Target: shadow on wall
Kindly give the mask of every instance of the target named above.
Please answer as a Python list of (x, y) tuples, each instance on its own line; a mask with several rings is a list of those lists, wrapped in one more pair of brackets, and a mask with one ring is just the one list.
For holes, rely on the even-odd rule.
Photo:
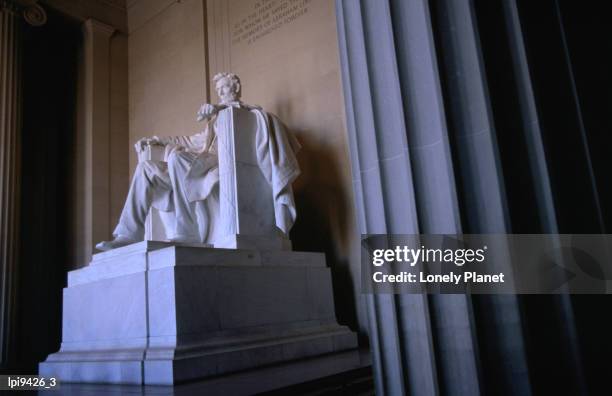
[(319, 144), (312, 138), (313, 134), (306, 131), (293, 130), (302, 146), (298, 159), (302, 173), (293, 185), (297, 211), (296, 223), (290, 233), (295, 251), (325, 252), (327, 264), (331, 269), (336, 313), (339, 322), (349, 326), (353, 329), (357, 329), (356, 304), (354, 297), (354, 287), (349, 270), (348, 253), (349, 238), (349, 211), (347, 207), (347, 195), (343, 188), (343, 185), (333, 151), (323, 145)]

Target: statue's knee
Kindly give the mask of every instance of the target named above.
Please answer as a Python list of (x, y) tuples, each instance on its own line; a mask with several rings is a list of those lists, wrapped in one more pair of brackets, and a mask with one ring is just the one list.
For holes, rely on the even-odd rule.
[(169, 168), (170, 167), (176, 167), (180, 165), (183, 162), (182, 157), (183, 153), (180, 151), (174, 151), (169, 155), (167, 160)]
[(158, 166), (154, 161), (148, 160), (144, 160), (146, 161), (139, 162), (136, 167), (135, 170), (134, 175), (142, 175), (144, 176), (149, 175), (156, 172), (156, 168), (158, 168)]
[(172, 151), (174, 152), (171, 152), (167, 159), (168, 164), (171, 165), (175, 165), (178, 161), (179, 160), (177, 151)]
[(146, 172), (146, 168), (147, 166), (146, 162), (148, 161), (143, 161), (138, 163), (135, 169), (135, 174), (142, 174)]

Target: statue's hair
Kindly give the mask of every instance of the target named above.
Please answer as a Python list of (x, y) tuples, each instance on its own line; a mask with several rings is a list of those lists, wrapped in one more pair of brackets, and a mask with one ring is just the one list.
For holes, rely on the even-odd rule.
[(239, 78), (236, 74), (227, 72), (223, 72), (221, 73), (217, 73), (213, 78), (213, 80), (214, 84), (223, 79), (229, 79), (231, 83), (233, 86), (237, 86), (237, 90), (236, 93), (239, 94), (241, 93), (241, 83)]

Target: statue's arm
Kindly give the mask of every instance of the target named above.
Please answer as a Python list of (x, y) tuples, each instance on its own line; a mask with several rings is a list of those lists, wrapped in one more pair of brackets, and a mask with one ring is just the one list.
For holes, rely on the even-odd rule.
[[(191, 136), (160, 136), (144, 137), (137, 141), (134, 147), (137, 153), (142, 152), (147, 146), (154, 145), (166, 146), (169, 145), (181, 146), (187, 149), (198, 151), (209, 149), (214, 138), (213, 134), (208, 127), (204, 130)], [(221, 110), (226, 107), (222, 105), (216, 105), (205, 103), (200, 108), (197, 113), (196, 121), (207, 121), (211, 119)]]
[(201, 135), (203, 131), (192, 136), (155, 136), (143, 138), (136, 142), (135, 147), (136, 152), (139, 153), (144, 150), (148, 146), (166, 146), (170, 145), (182, 147), (189, 150), (199, 151), (204, 148), (204, 140)]
[(155, 136), (149, 137), (144, 137), (140, 139), (135, 143), (134, 147), (137, 153), (142, 152), (148, 146), (165, 146), (171, 144), (182, 146), (183, 139), (189, 137), (178, 136), (174, 137), (170, 137), (162, 136), (163, 137)]
[(213, 105), (215, 104), (203, 103), (196, 114), (196, 120), (199, 122), (213, 118), (217, 113), (227, 106), (221, 104)]
[(199, 152), (205, 151), (209, 151), (211, 147), (214, 140), (214, 133), (207, 123), (205, 129), (195, 134), (190, 136), (186, 136), (172, 137), (170, 143), (171, 144), (183, 147), (189, 150)]

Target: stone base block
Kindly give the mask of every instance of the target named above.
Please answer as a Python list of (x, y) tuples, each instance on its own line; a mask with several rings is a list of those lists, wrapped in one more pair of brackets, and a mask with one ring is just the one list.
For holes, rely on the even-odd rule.
[(216, 248), (235, 249), (266, 250), (280, 250), (289, 251), (293, 248), (290, 240), (282, 236), (276, 235), (265, 236), (232, 234), (234, 235), (229, 235), (214, 244)]
[[(250, 370), (242, 371), (218, 377), (212, 377), (171, 386), (155, 385), (148, 385), (77, 383), (62, 383), (60, 393), (68, 395), (146, 395), (173, 396), (216, 395), (246, 396), (273, 391), (281, 395), (281, 389), (291, 386), (310, 382), (314, 380), (323, 379), (322, 389), (330, 390), (330, 376), (346, 373), (365, 368), (371, 365), (367, 351), (348, 350), (344, 352), (324, 355)], [(311, 390), (311, 385), (306, 385)]]
[(40, 375), (57, 375), (62, 381), (74, 382), (171, 385), (179, 382), (222, 375), (300, 359), (354, 349), (357, 345), (356, 335), (336, 322), (331, 284), (331, 276), (322, 254), (285, 251), (271, 251), (215, 249), (197, 246), (155, 242), (143, 242), (97, 255), (90, 266), (69, 273), (68, 287), (64, 289), (63, 332), (60, 351), (49, 356), (40, 366)]

